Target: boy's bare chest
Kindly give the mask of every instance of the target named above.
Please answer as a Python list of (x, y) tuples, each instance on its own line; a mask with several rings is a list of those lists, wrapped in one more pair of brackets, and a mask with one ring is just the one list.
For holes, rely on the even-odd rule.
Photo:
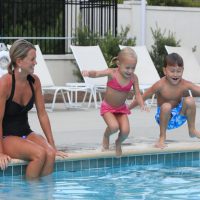
[(182, 98), (185, 91), (184, 88), (180, 87), (175, 87), (177, 86), (171, 87), (167, 87), (163, 86), (161, 90), (160, 90), (158, 95), (162, 98), (168, 100), (174, 100)]

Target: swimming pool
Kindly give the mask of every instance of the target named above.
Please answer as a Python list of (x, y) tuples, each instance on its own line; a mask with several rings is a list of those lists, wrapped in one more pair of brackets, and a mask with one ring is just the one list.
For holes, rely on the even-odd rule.
[(141, 199), (154, 200), (171, 199), (200, 200), (200, 167), (173, 167), (161, 165), (153, 165), (149, 166), (135, 166), (123, 167), (86, 170), (75, 172), (55, 172), (51, 176), (42, 178), (38, 181), (27, 182), (21, 176), (1, 178), (0, 181), (0, 200), (8, 199), (21, 200), (26, 199), (33, 200), (62, 200), (66, 199), (103, 200), (111, 200), (109, 199), (118, 200), (131, 200)]

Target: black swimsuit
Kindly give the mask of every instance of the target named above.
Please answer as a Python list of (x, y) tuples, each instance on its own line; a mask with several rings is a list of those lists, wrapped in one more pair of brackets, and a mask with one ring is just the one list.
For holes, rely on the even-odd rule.
[(32, 131), (33, 132), (30, 128), (28, 121), (28, 111), (32, 109), (34, 102), (35, 98), (33, 84), (35, 80), (30, 74), (29, 76), (28, 74), (27, 79), (29, 82), (32, 93), (32, 96), (29, 101), (27, 105), (24, 106), (17, 103), (12, 100), (14, 95), (15, 89), (15, 77), (13, 72), (12, 77), (12, 87), (11, 94), (9, 98), (6, 102), (5, 111), (3, 121), (3, 125), (2, 123), (3, 129), (3, 136), (10, 136), (8, 135), (18, 136), (20, 137), (29, 135)]

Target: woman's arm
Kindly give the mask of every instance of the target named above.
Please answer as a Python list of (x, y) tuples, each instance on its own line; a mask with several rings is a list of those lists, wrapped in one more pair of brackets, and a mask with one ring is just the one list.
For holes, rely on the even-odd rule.
[(37, 111), (38, 118), (42, 129), (45, 135), (48, 142), (51, 146), (55, 148), (55, 145), (51, 128), (49, 118), (45, 109), (44, 99), (42, 93), (41, 85), (40, 81), (38, 77), (34, 75), (35, 81), (34, 85), (35, 99), (35, 103)]
[(7, 166), (8, 164), (11, 159), (8, 155), (4, 154), (3, 150), (3, 146), (2, 142), (3, 138), (3, 132), (2, 123), (4, 115), (5, 107), (6, 102), (8, 93), (8, 88), (7, 77), (6, 79), (5, 77), (0, 79), (0, 167), (3, 171)]
[(49, 118), (45, 109), (44, 99), (42, 93), (41, 85), (40, 81), (38, 77), (34, 75), (35, 81), (35, 88), (34, 86), (35, 92), (35, 103), (37, 111), (38, 118), (42, 129), (46, 137), (49, 144), (56, 150), (56, 155), (58, 156), (65, 157), (68, 155), (65, 152), (59, 151), (57, 149), (55, 145), (55, 144), (52, 132), (50, 123)]

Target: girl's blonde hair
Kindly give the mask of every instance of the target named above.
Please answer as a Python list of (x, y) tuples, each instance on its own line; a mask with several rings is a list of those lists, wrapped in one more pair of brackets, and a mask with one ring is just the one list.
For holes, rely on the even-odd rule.
[(118, 65), (120, 61), (124, 59), (126, 57), (131, 57), (137, 60), (137, 55), (135, 51), (130, 47), (126, 47), (121, 50), (120, 51), (118, 54), (118, 56), (113, 58), (111, 62), (112, 63), (116, 65)]
[(122, 49), (118, 54), (118, 59), (120, 62), (123, 58), (124, 60), (124, 57), (131, 57), (136, 59), (137, 62), (137, 55), (135, 51), (130, 47), (126, 47)]
[(16, 61), (18, 58), (22, 59), (26, 57), (29, 51), (29, 50), (34, 49), (36, 50), (35, 46), (31, 43), (25, 40), (21, 39), (17, 40), (12, 44), (12, 45), (9, 51), (10, 57), (11, 62), (10, 63), (8, 67), (8, 73), (12, 74), (13, 72), (13, 70), (16, 66)]

